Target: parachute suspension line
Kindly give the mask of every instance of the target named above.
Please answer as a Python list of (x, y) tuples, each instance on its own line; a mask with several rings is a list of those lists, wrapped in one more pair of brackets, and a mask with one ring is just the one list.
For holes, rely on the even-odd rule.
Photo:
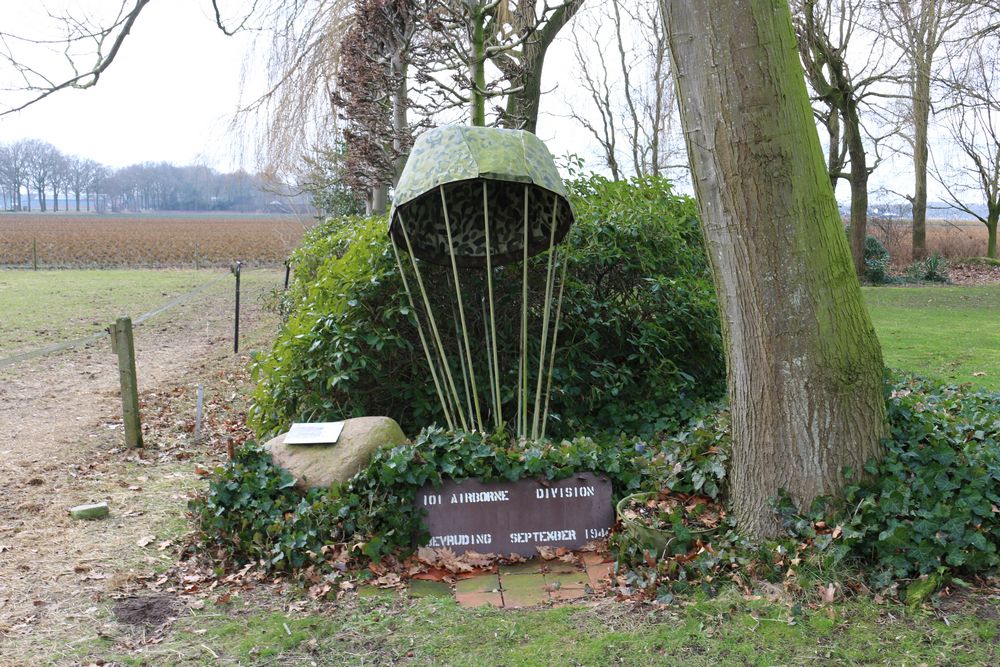
[[(424, 302), (437, 350), (441, 360), (452, 398), (456, 406), (460, 406), (461, 404), (450, 367), (430, 305), (425, 287), (414, 255), (409, 237), (401, 218), (399, 218), (402, 232), (407, 245), (407, 250), (417, 279), (419, 290)], [(460, 408), (457, 412), (463, 430), (470, 430), (465, 415)]]
[(437, 395), (442, 407), (445, 419), (450, 430), (454, 430), (454, 423), (449, 404), (444, 395), (435, 367), (435, 363), (431, 356), (430, 352), (420, 319), (397, 248), (394, 243), (390, 243), (393, 249), (398, 269), (400, 273), (408, 299), (416, 321), (419, 338), (433, 381)]
[(493, 361), (491, 350), (491, 344), (489, 322), (485, 298), (481, 298), (482, 319), (484, 330), (484, 340), (486, 344), (486, 360), (489, 376), (490, 388), (493, 400), (490, 405), (490, 411), (492, 412), (495, 430), (499, 431), (500, 427), (500, 422), (496, 408), (496, 394), (494, 390)]
[(518, 423), (518, 435), (523, 438), (527, 436), (528, 388), (528, 376), (529, 372), (527, 348), (528, 347), (527, 332), (528, 271), (528, 207), (529, 189), (526, 184), (524, 192), (523, 234), (522, 287), (521, 346), (521, 371), (519, 381), (519, 402), (521, 406)]
[(560, 283), (559, 295), (557, 302), (556, 315), (553, 329), (552, 344), (551, 352), (549, 356), (549, 365), (544, 408), (541, 426), (540, 438), (544, 438), (545, 434), (549, 409), (549, 401), (551, 393), (554, 364), (561, 312), (569, 258), (564, 252)]
[(554, 195), (552, 219), (550, 226), (550, 237), (545, 288), (543, 305), (544, 311), (539, 350), (539, 359), (531, 434), (533, 440), (538, 438), (542, 407), (541, 402), (545, 363), (545, 357), (548, 345), (548, 331), (554, 287), (554, 262), (557, 252), (555, 241), (556, 220), (558, 209), (558, 195)]
[(438, 399), (441, 403), (441, 408), (444, 412), (444, 419), (448, 424), (448, 428), (454, 430), (456, 425), (451, 416), (451, 411), (441, 389), (441, 384), (434, 369), (434, 361), (431, 357), (431, 352), (427, 344), (427, 338), (424, 334), (424, 327), (420, 322), (420, 315), (417, 311), (417, 307), (413, 300), (413, 295), (410, 291), (410, 286), (406, 278), (406, 274), (403, 270), (403, 263), (399, 258), (399, 251), (395, 243), (391, 243), (393, 253), (396, 257), (396, 266), (399, 270), (399, 274), (403, 279), (403, 287), (406, 291), (406, 297), (410, 302), (410, 308), (413, 312), (413, 317), (417, 322), (417, 333), (420, 337), (420, 346), (424, 351), (424, 357), (427, 361), (427, 366), (431, 372), (431, 377), (434, 381), (434, 391), (438, 394)]
[[(469, 417), (470, 423), (475, 423), (471, 408), (472, 403), (470, 394), (469, 375), (465, 359), (463, 355), (461, 346), (462, 334), (459, 327), (459, 321), (454, 304), (451, 304), (452, 321), (453, 321), (456, 338), (455, 339), (459, 346), (459, 361), (462, 374), (463, 386), (466, 401), (465, 405), (469, 412)], [(452, 282), (450, 276), (445, 277), (450, 290)]]
[(489, 307), (489, 322), (490, 330), (487, 337), (491, 341), (487, 348), (488, 357), (492, 347), (492, 363), (490, 363), (491, 389), (493, 396), (494, 423), (498, 431), (503, 423), (502, 415), (496, 328), (491, 257), (488, 201), (487, 196), (487, 183), (483, 181), (483, 203), (486, 251), (486, 266)]
[(474, 406), (475, 416), (474, 428), (483, 429), (483, 424), (472, 360), (471, 348), (461, 294), (454, 246), (453, 246), (451, 230), (443, 184), (440, 189), (446, 232), (455, 284), (456, 297), (461, 324), (461, 332), (464, 340), (466, 359), (471, 387), (473, 404), (470, 408), (470, 422), (472, 417), (471, 410)]

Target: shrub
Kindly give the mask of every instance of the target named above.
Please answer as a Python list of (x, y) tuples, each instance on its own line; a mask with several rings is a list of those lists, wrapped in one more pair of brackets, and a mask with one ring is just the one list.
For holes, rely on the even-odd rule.
[(889, 282), (890, 278), (888, 272), (891, 262), (890, 254), (886, 248), (879, 240), (872, 236), (866, 236), (865, 240), (864, 249), (865, 279), (872, 283), (878, 284)]
[(201, 545), (220, 561), (259, 562), (267, 569), (294, 569), (303, 567), (321, 551), (323, 546), (335, 540), (338, 533), (323, 491), (315, 489), (302, 496), (294, 487), (295, 480), (289, 473), (273, 465), (269, 454), (251, 442), (237, 451), (234, 460), (213, 472), (207, 495), (192, 502), (191, 507), (197, 519)]
[(853, 554), (876, 566), (881, 582), (943, 570), (981, 572), (996, 569), (1000, 564), (997, 547), (1000, 542), (1000, 394), (967, 390), (923, 380), (900, 380), (892, 389), (887, 403), (891, 430), (883, 461), (866, 465), (867, 476), (846, 490), (846, 503), (850, 510), (844, 521), (844, 541)]
[[(867, 235), (864, 242), (864, 279), (873, 284), (880, 284), (891, 282), (891, 278), (888, 273), (891, 262), (890, 253), (882, 242), (873, 236)], [(850, 235), (850, 224), (845, 229), (849, 239)]]
[(421, 520), (423, 510), (414, 503), (417, 491), (427, 483), (438, 487), (445, 477), (456, 480), (474, 477), (487, 481), (516, 480), (526, 477), (565, 478), (577, 472), (592, 471), (609, 475), (618, 498), (667, 475), (685, 485), (717, 489), (723, 481), (718, 469), (701, 455), (655, 456), (656, 452), (639, 439), (609, 439), (600, 443), (585, 437), (561, 442), (512, 442), (504, 438), (476, 433), (448, 433), (435, 427), (423, 430), (413, 442), (379, 450), (365, 469), (343, 485), (329, 489), (313, 489), (302, 495), (294, 489), (292, 476), (272, 464), (269, 454), (253, 443), (242, 448), (232, 462), (214, 471), (207, 494), (191, 504), (199, 524), (201, 544), (219, 559), (236, 563), (257, 562), (267, 569), (295, 569), (323, 563), (323, 547), (335, 543), (361, 544), (363, 555), (373, 560), (409, 551), (417, 541), (427, 543)]
[[(1000, 394), (959, 388), (917, 378), (899, 378), (887, 383), (887, 403), (890, 434), (884, 441), (885, 453), (881, 462), (869, 462), (863, 471), (845, 471), (857, 481), (846, 487), (843, 499), (819, 498), (809, 513), (798, 514), (787, 495), (777, 500), (791, 538), (769, 545), (753, 545), (730, 528), (721, 530), (712, 539), (711, 547), (647, 566), (648, 556), (619, 535), (611, 541), (617, 555), (637, 587), (660, 585), (660, 594), (685, 590), (689, 582), (706, 576), (708, 581), (732, 574), (734, 568), (743, 568), (741, 575), (777, 576), (796, 562), (819, 564), (820, 570), (837, 563), (853, 565), (880, 588), (894, 581), (925, 575), (984, 573), (998, 570), (1000, 561)], [(706, 457), (698, 470), (723, 462), (730, 446), (723, 412), (717, 425), (707, 421), (690, 442)], [(691, 492), (691, 487), (664, 485), (680, 492)], [(710, 489), (702, 492), (715, 499)]]
[(912, 263), (907, 269), (907, 277), (915, 281), (948, 282), (949, 262), (939, 253), (935, 252), (929, 257), (923, 260)]
[[(852, 563), (878, 586), (924, 574), (990, 572), (1000, 566), (1000, 394), (970, 391), (915, 378), (902, 378), (886, 385), (890, 431), (882, 461), (848, 473), (858, 481), (847, 487), (843, 500), (819, 499), (811, 512), (797, 515), (785, 498), (784, 509), (791, 539), (770, 545), (752, 545), (728, 523), (713, 537), (711, 547), (648, 565), (649, 556), (618, 535), (611, 544), (627, 572), (630, 584), (641, 587), (664, 584), (661, 594), (684, 591), (692, 580), (704, 578), (709, 582), (734, 576), (778, 577), (800, 557), (805, 563)], [(616, 499), (635, 491), (661, 489), (725, 500), (730, 437), (725, 409), (693, 420), (678, 433), (648, 441), (635, 438), (576, 439), (558, 442), (516, 442), (479, 433), (447, 433), (437, 428), (426, 428), (413, 442), (377, 452), (368, 467), (339, 488), (298, 493), (289, 474), (272, 465), (269, 455), (253, 444), (240, 450), (235, 460), (214, 472), (207, 495), (193, 503), (203, 544), (217, 557), (238, 562), (261, 562), (266, 568), (291, 569), (323, 563), (323, 547), (335, 543), (360, 544), (367, 559), (404, 553), (422, 538), (421, 513), (412, 500), (424, 484), (439, 485), (443, 479), (515, 480), (525, 477), (563, 478), (579, 471), (604, 472), (612, 478)]]
[[(623, 432), (647, 435), (688, 418), (702, 401), (721, 395), (724, 374), (719, 323), (712, 284), (692, 199), (673, 194), (669, 183), (660, 179), (637, 179), (624, 184), (595, 176), (570, 184), (577, 222), (564, 244), (569, 263), (550, 405), (549, 433), (561, 437), (580, 432)], [(368, 414), (388, 414), (409, 429), (443, 420), (416, 331), (415, 318), (397, 272), (384, 218), (331, 220), (311, 231), (295, 255), (296, 281), (290, 296), (293, 311), (269, 354), (255, 358), (252, 368), (257, 384), (248, 418), (261, 437), (277, 432), (293, 421), (330, 420)], [(520, 306), (521, 279), (503, 266), (494, 281), (502, 387), (509, 389), (502, 398), (505, 416), (515, 412)], [(449, 329), (455, 293), (450, 285), (450, 268), (421, 264), (431, 301), (448, 314), (441, 332), (446, 350), (459, 350), (456, 332)], [(546, 257), (530, 260), (529, 331), (540, 332)], [(473, 304), (486, 291), (483, 271), (467, 268), (460, 279)], [(469, 331), (480, 332), (485, 328), (484, 311), (466, 307)], [(487, 396), (485, 365), (477, 370), (481, 396)], [(532, 339), (528, 359), (538, 359), (538, 340)]]

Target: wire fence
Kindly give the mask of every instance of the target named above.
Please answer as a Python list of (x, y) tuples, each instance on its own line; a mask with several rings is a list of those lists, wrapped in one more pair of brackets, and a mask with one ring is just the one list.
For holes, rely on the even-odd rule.
[[(0, 359), (0, 368), (2, 368), (60, 351), (78, 347), (109, 337), (108, 330), (103, 329), (99, 331), (89, 335), (60, 342)], [(231, 272), (226, 272), (190, 291), (176, 297), (154, 309), (140, 315), (132, 320), (133, 325), (138, 325), (153, 317), (182, 304), (187, 302), (231, 276)]]

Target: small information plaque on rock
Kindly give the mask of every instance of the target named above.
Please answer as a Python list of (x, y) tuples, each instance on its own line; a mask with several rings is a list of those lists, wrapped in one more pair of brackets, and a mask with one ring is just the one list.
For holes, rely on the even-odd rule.
[(284, 439), (284, 443), (288, 445), (321, 444), (335, 444), (339, 438), (344, 426), (344, 421), (339, 422), (317, 423), (293, 423)]
[(606, 537), (614, 522), (611, 480), (605, 476), (588, 473), (579, 473), (563, 480), (526, 479), (515, 482), (483, 483), (472, 479), (459, 482), (447, 480), (437, 489), (427, 485), (419, 491), (416, 498), (417, 508), (426, 511), (424, 522), (431, 536), (429, 546), (433, 548), (448, 547), (458, 554), (470, 550), (484, 553), (536, 555), (538, 546), (578, 548), (593, 540)]

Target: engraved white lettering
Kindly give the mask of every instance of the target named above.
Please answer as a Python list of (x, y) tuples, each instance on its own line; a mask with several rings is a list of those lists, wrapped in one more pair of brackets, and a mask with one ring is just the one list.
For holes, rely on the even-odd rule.
[(536, 499), (578, 498), (593, 497), (597, 494), (594, 486), (584, 486), (582, 487), (570, 487), (540, 488), (536, 489)]
[(577, 539), (576, 534), (576, 530), (547, 530), (543, 531), (520, 532), (510, 533), (510, 540), (512, 544), (526, 544), (532, 542), (539, 542), (543, 543), (573, 541)]
[(429, 543), (429, 547), (447, 547), (458, 546), (481, 545), (487, 545), (492, 544), (492, 534), (488, 533), (480, 534), (462, 534), (431, 536)]
[(509, 501), (509, 490), (502, 490), (499, 491), (465, 492), (453, 493), (450, 500), (450, 504), (484, 503), (503, 502)]

